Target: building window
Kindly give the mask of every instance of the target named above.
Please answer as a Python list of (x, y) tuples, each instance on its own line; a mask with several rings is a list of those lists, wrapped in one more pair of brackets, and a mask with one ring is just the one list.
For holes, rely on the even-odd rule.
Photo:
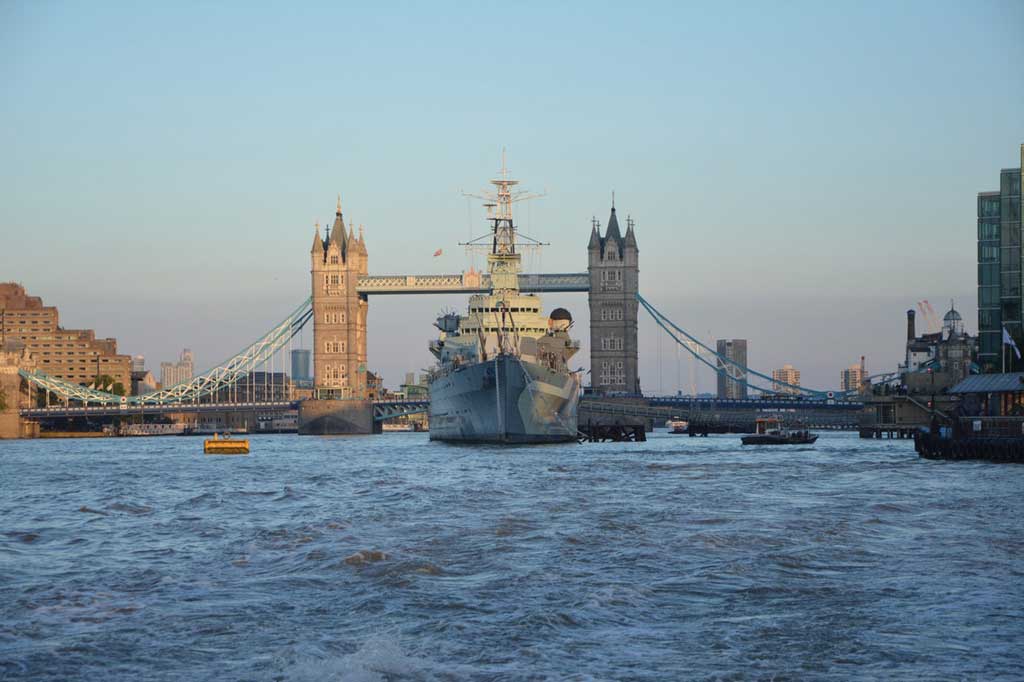
[(332, 255), (330, 258), (330, 263), (334, 265), (340, 264), (339, 263), (339, 257), (336, 255)]
[(996, 221), (987, 222), (983, 221), (979, 221), (978, 226), (978, 240), (998, 240), (1000, 236), (1000, 223)]
[(336, 286), (340, 285), (340, 279), (339, 275), (335, 274), (334, 274), (330, 276), (331, 278), (331, 285)]
[(978, 213), (979, 217), (998, 217), (1000, 214), (1000, 204), (998, 195), (991, 197), (979, 197), (979, 204)]

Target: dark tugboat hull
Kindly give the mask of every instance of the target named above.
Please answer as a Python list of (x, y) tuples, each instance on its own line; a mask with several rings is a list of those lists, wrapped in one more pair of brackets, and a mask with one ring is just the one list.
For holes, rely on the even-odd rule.
[(817, 440), (818, 436), (813, 434), (808, 436), (787, 436), (753, 435), (742, 437), (742, 445), (799, 445), (812, 444)]

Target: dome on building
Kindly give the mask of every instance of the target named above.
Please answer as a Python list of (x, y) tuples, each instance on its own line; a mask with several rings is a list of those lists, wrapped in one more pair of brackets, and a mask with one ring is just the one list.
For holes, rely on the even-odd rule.
[(550, 318), (554, 320), (566, 320), (571, 321), (572, 319), (571, 315), (567, 309), (559, 307), (554, 309), (550, 314)]
[(964, 332), (964, 326), (963, 319), (959, 312), (954, 308), (952, 302), (949, 311), (943, 316), (943, 328), (946, 338), (955, 335), (962, 335)]

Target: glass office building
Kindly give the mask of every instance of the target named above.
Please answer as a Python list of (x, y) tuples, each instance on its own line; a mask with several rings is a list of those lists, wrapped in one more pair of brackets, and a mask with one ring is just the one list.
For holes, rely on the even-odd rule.
[[(985, 372), (1024, 371), (1024, 361), (1018, 360), (1012, 350), (1002, 348), (1002, 330), (1004, 326), (1020, 348), (1024, 351), (1024, 328), (1022, 324), (1022, 212), (1021, 167), (1001, 170), (999, 190), (979, 193), (977, 199), (978, 272), (978, 313), (979, 347), (978, 362)], [(1021, 165), (1024, 166), (1024, 145), (1021, 145)]]

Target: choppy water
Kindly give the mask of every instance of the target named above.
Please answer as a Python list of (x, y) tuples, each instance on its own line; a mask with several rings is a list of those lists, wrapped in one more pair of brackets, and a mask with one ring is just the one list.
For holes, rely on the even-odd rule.
[(357, 438), (255, 437), (250, 457), (204, 457), (199, 438), (0, 442), (0, 678), (44, 680), (338, 680), (1021, 679), (1024, 662), (1024, 466), (920, 461), (907, 442), (861, 441), (849, 434), (825, 434), (814, 448), (741, 449), (736, 435), (698, 439), (658, 434), (646, 443), (496, 449), (432, 444), (420, 433)]

